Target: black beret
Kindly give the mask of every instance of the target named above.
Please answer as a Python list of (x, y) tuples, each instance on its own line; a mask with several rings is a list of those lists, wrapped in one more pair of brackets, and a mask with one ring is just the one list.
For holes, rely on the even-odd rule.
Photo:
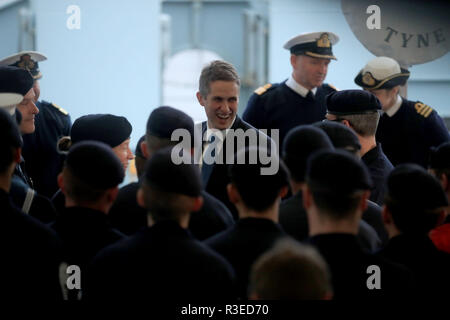
[(71, 148), (70, 149), (65, 162), (65, 166), (78, 178), (85, 183), (94, 188), (105, 190), (119, 185), (124, 180), (124, 171), (123, 166), (111, 147), (99, 141), (83, 141), (78, 143)]
[[(25, 96), (29, 90), (33, 87), (33, 78), (29, 71), (20, 68), (8, 66), (0, 66), (0, 94), (13, 94), (18, 95)], [(21, 100), (17, 99), (14, 104), (18, 104), (23, 98), (23, 96)], [(6, 104), (1, 103), (0, 105), (6, 106), (12, 104)]]
[(174, 130), (179, 129), (186, 129), (190, 133), (191, 137), (194, 137), (194, 123), (192, 118), (184, 112), (169, 106), (163, 106), (157, 108), (153, 110), (148, 119), (146, 129), (147, 134), (161, 138), (170, 139)]
[(448, 201), (446, 195), (441, 185), (437, 179), (430, 174), (423, 168), (415, 164), (400, 164), (392, 170), (387, 180), (387, 193), (390, 200), (400, 206), (405, 208), (405, 210), (420, 211), (434, 210), (438, 208), (448, 206)]
[(284, 138), (282, 156), (284, 161), (291, 172), (293, 179), (299, 182), (304, 181), (307, 160), (310, 155), (314, 152), (321, 149), (333, 149), (333, 144), (327, 135), (321, 130), (311, 125), (300, 125), (290, 130)]
[(2, 153), (5, 152), (5, 148), (18, 148), (22, 147), (22, 143), (23, 143), (20, 131), (16, 122), (13, 117), (3, 109), (0, 109), (0, 150)]
[(319, 192), (331, 192), (342, 196), (349, 195), (356, 191), (363, 190), (370, 190), (372, 187), (372, 182), (368, 170), (361, 161), (347, 152), (342, 150), (320, 150), (312, 155), (308, 160), (306, 175), (306, 181), (312, 190)]
[(194, 164), (186, 164), (182, 163), (178, 165), (173, 162), (171, 156), (173, 147), (168, 147), (156, 151), (148, 162), (147, 160), (144, 176), (144, 182), (151, 187), (155, 188), (164, 192), (180, 194), (192, 197), (196, 197), (200, 195), (202, 190), (202, 182), (199, 167)]
[(141, 144), (145, 139), (146, 136), (144, 134), (138, 141), (136, 145), (135, 151), (135, 155), (136, 157), (145, 158), (145, 157), (142, 152), (141, 145)]
[(437, 147), (431, 147), (430, 162), (430, 168), (435, 169), (446, 169), (450, 169), (450, 142), (445, 142), (443, 143)]
[(328, 113), (337, 115), (341, 115), (362, 114), (376, 112), (381, 109), (381, 105), (377, 97), (371, 93), (363, 90), (343, 90), (341, 91), (336, 91), (329, 94), (326, 98), (326, 104)]
[(71, 139), (73, 144), (86, 140), (93, 140), (102, 142), (107, 144), (113, 148), (119, 145), (130, 137), (132, 131), (132, 127), (128, 120), (125, 117), (108, 114), (92, 114), (83, 116), (75, 120), (71, 129)]
[(313, 124), (315, 126), (323, 130), (328, 136), (333, 144), (334, 147), (338, 149), (343, 149), (355, 153), (361, 149), (361, 145), (357, 136), (354, 131), (341, 123), (333, 121), (320, 121)]

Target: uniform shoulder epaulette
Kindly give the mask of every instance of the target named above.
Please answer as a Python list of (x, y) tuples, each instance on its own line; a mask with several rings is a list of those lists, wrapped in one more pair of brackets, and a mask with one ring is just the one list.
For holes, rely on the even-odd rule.
[(53, 103), (51, 103), (52, 106), (60, 111), (62, 114), (67, 115), (69, 114), (66, 110), (57, 105)]
[(272, 87), (272, 84), (268, 83), (269, 84), (265, 84), (265, 85), (258, 88), (254, 91), (257, 95), (261, 95), (265, 93), (268, 89)]
[(328, 86), (337, 91), (340, 91), (338, 88), (330, 84), (327, 84)]
[(433, 109), (429, 106), (421, 102), (416, 102), (414, 106), (416, 112), (425, 118), (426, 118), (432, 113)]

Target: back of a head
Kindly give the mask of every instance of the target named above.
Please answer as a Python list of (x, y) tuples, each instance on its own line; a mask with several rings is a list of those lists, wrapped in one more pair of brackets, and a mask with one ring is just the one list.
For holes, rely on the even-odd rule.
[(307, 164), (306, 177), (306, 182), (311, 192), (316, 205), (322, 214), (334, 219), (343, 219), (352, 217), (355, 213), (363, 192), (371, 189), (372, 183), (368, 170), (361, 161), (343, 150), (323, 150), (317, 152), (310, 157)]
[(5, 109), (12, 117), (16, 112), (16, 106), (22, 101), (24, 97), (27, 93), (33, 86), (33, 78), (29, 71), (20, 68), (9, 66), (0, 66), (0, 108)]
[(330, 93), (326, 98), (327, 112), (336, 116), (340, 120), (344, 119), (348, 121), (356, 133), (364, 137), (374, 136), (376, 132), (380, 116), (379, 111), (382, 109), (381, 104), (377, 97), (368, 91), (360, 90), (343, 90)]
[(145, 139), (145, 135), (143, 135), (138, 141), (136, 145), (135, 152), (135, 166), (136, 168), (137, 176), (140, 177), (144, 171), (145, 167), (146, 159), (142, 151), (141, 145), (142, 143)]
[(389, 174), (387, 182), (387, 192), (385, 200), (385, 204), (392, 216), (395, 225), (401, 232), (411, 234), (425, 234), (436, 226), (439, 219), (439, 215), (448, 204), (447, 198), (438, 180), (421, 167), (414, 164), (400, 164)]
[(321, 130), (309, 125), (301, 125), (290, 130), (286, 136), (283, 143), (283, 159), (290, 172), (292, 179), (297, 182), (304, 182), (305, 178), (306, 165), (308, 157), (317, 150), (323, 150), (321, 149), (329, 150), (333, 149), (332, 143), (325, 133)]
[(103, 143), (96, 141), (84, 141), (78, 143), (71, 148), (67, 156), (64, 167), (63, 173), (65, 180), (65, 189), (68, 196), (78, 203), (92, 203), (99, 199), (104, 193), (108, 189), (117, 187), (124, 180), (124, 172), (122, 164), (110, 147)]
[(321, 121), (313, 124), (313, 126), (317, 127), (323, 130), (328, 136), (336, 149), (342, 149), (350, 152), (355, 155), (360, 151), (361, 145), (357, 136), (353, 130), (342, 124), (338, 122), (330, 121)]
[(18, 149), (22, 147), (22, 138), (19, 129), (15, 120), (9, 113), (4, 110), (0, 109), (0, 151), (2, 155), (0, 158), (0, 174), (4, 173), (14, 160), (13, 152)]
[(169, 106), (162, 106), (153, 110), (147, 121), (146, 130), (146, 140), (148, 148), (152, 151), (156, 151), (162, 148), (175, 145), (179, 143), (179, 141), (172, 141), (171, 138), (175, 130), (179, 129), (183, 130), (183, 133), (188, 136), (182, 143), (190, 142), (190, 148), (194, 147), (195, 128), (193, 119), (188, 115), (182, 111)]
[(272, 154), (269, 161), (279, 161), (279, 169), (273, 174), (262, 174), (262, 169), (270, 166), (270, 163), (265, 164), (259, 159), (259, 154), (267, 154), (267, 150), (254, 147), (250, 147), (239, 151), (236, 155), (236, 159), (244, 160), (242, 164), (237, 160), (233, 164), (229, 166), (229, 175), (231, 182), (236, 188), (246, 206), (250, 209), (257, 211), (264, 211), (274, 204), (282, 188), (288, 185), (289, 181), (289, 174), (288, 170), (282, 161), (277, 156)]
[(316, 249), (310, 246), (304, 245), (288, 239), (282, 239), (272, 249), (268, 251), (259, 258), (252, 267), (250, 285), (251, 294), (262, 300), (316, 300), (329, 298), (332, 292), (330, 276), (327, 264)]
[(168, 147), (157, 151), (153, 155), (150, 160), (147, 161), (142, 179), (142, 189), (144, 193), (145, 204), (147, 209), (152, 215), (155, 221), (166, 219), (177, 219), (179, 215), (185, 213), (186, 209), (185, 202), (201, 196), (202, 186), (200, 171), (197, 165), (184, 163), (176, 165), (172, 159), (172, 152), (173, 148)]
[(450, 184), (450, 142), (446, 142), (436, 147), (431, 148), (430, 159), (429, 164), (429, 168), (432, 169), (437, 178), (440, 179), (442, 175), (446, 175)]

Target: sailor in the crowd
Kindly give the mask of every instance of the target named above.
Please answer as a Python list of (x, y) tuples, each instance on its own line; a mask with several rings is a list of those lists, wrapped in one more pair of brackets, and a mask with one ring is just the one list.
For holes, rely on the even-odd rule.
[(294, 127), (303, 124), (311, 124), (325, 118), (326, 111), (325, 98), (327, 94), (336, 91), (335, 87), (324, 83), (331, 59), (337, 60), (332, 51), (332, 46), (336, 44), (339, 39), (337, 35), (331, 32), (314, 32), (310, 33), (304, 33), (294, 37), (285, 44), (284, 48), (290, 51), (290, 63), (292, 67), (292, 73), (286, 81), (274, 84), (267, 84), (255, 90), (254, 94), (250, 98), (242, 118), (258, 129), (279, 129), (280, 145), (279, 150), (282, 150), (282, 143), (288, 131)]
[(38, 63), (48, 59), (44, 54), (33, 51), (22, 51), (0, 60), (0, 66), (13, 66), (27, 70), (30, 72), (34, 79), (33, 88), (35, 94), (34, 101), (39, 112), (34, 116), (35, 128), (35, 132), (24, 134), (23, 156), (27, 160), (26, 165), (27, 172), (33, 180), (35, 189), (41, 194), (47, 197), (51, 197), (58, 189), (56, 178), (62, 168), (64, 156), (57, 152), (57, 142), (62, 136), (66, 136), (70, 135), (71, 119), (67, 111), (55, 104), (43, 100), (39, 101), (40, 93), (40, 85), (39, 80), (43, 77)]
[(342, 123), (348, 127), (352, 128), (358, 137), (361, 145), (361, 158), (369, 170), (373, 183), (374, 187), (371, 192), (370, 200), (382, 206), (385, 190), (385, 180), (387, 176), (393, 168), (393, 166), (382, 150), (382, 146), (376, 141), (375, 136), (380, 115), (381, 106), (379, 100), (371, 93), (361, 90), (344, 90), (328, 95), (326, 100), (327, 108), (327, 113), (326, 118), (331, 121), (337, 121)]
[(410, 75), (409, 71), (400, 67), (397, 61), (388, 57), (376, 57), (368, 62), (355, 78), (355, 83), (364, 89), (374, 94), (380, 101), (384, 112), (380, 119), (376, 136), (377, 141), (382, 144), (384, 152), (394, 166), (410, 162), (418, 164), (426, 168), (428, 163), (430, 147), (437, 146), (446, 141), (450, 141), (450, 136), (444, 122), (437, 112), (429, 106), (419, 101), (412, 101), (400, 96), (399, 91), (401, 86), (405, 85)]

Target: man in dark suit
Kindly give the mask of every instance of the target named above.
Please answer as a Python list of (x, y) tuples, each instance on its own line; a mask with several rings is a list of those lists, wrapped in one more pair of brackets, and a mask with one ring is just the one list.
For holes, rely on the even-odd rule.
[(220, 200), (229, 208), (237, 220), (237, 210), (227, 197), (226, 186), (229, 182), (227, 171), (228, 165), (234, 161), (234, 155), (238, 150), (252, 145), (256, 146), (261, 143), (270, 152), (276, 153), (276, 145), (263, 134), (237, 116), (237, 111), (239, 100), (240, 80), (236, 70), (231, 64), (224, 61), (213, 61), (202, 70), (199, 82), (199, 90), (196, 95), (199, 102), (205, 109), (207, 120), (201, 124), (201, 133), (203, 142), (200, 161), (203, 184), (206, 191)]
[[(248, 279), (251, 266), (261, 254), (270, 249), (277, 240), (286, 235), (278, 223), (278, 210), (281, 199), (288, 191), (288, 171), (283, 163), (279, 161), (279, 169), (275, 174), (267, 175), (260, 173), (264, 165), (257, 161), (256, 163), (234, 164), (229, 167), (231, 182), (227, 187), (228, 194), (231, 201), (237, 207), (239, 214), (239, 219), (233, 227), (206, 240), (206, 244), (226, 258), (235, 269), (237, 278), (238, 296), (243, 299), (247, 298)], [(238, 152), (237, 156), (244, 155), (246, 159), (250, 159), (250, 154), (259, 152), (258, 148), (250, 148)]]
[(67, 291), (67, 286), (62, 286), (69, 299), (80, 299), (84, 288), (86, 266), (101, 249), (125, 237), (122, 233), (110, 227), (106, 216), (118, 193), (118, 185), (124, 180), (124, 172), (122, 164), (111, 148), (104, 143), (92, 141), (78, 142), (71, 148), (67, 156), (63, 170), (58, 177), (58, 183), (65, 198), (65, 208), (60, 212), (52, 226), (63, 242), (64, 262), (68, 265), (77, 265), (81, 271), (81, 290), (74, 289)]
[[(3, 299), (5, 303), (23, 301), (52, 303), (62, 300), (61, 290), (58, 277), (60, 258), (60, 243), (55, 233), (49, 228), (35, 219), (21, 212), (12, 202), (9, 193), (12, 175), (16, 164), (20, 162), (20, 156), (22, 140), (19, 130), (13, 118), (4, 110), (0, 107), (0, 151), (2, 155), (0, 159), (0, 202), (1, 214), (0, 232), (2, 241), (0, 247), (2, 259), (2, 283)], [(0, 93), (0, 104), (11, 98), (11, 93)]]
[(105, 249), (95, 258), (88, 275), (87, 300), (113, 301), (120, 302), (127, 301), (135, 303), (142, 302), (145, 307), (158, 308), (158, 304), (150, 305), (156, 301), (214, 301), (232, 298), (234, 273), (228, 262), (221, 256), (194, 238), (187, 229), (191, 212), (199, 209), (202, 204), (201, 189), (202, 189), (200, 173), (196, 165), (187, 163), (175, 164), (172, 157), (172, 148), (165, 148), (154, 153), (146, 165), (146, 169), (138, 195), (138, 203), (147, 208), (149, 225), (127, 239)]
[(326, 95), (337, 90), (333, 86), (323, 83), (326, 77), (330, 60), (337, 60), (332, 51), (332, 46), (336, 44), (339, 40), (338, 36), (331, 32), (313, 32), (297, 35), (285, 43), (284, 48), (290, 51), (290, 63), (292, 67), (292, 73), (288, 79), (280, 83), (274, 84), (267, 84), (255, 90), (254, 94), (250, 98), (242, 118), (258, 129), (279, 129), (280, 143), (280, 150), (282, 150), (282, 144), (288, 131), (296, 126), (304, 124), (311, 124), (325, 118), (326, 109), (325, 102)]
[(308, 159), (306, 177), (306, 185), (304, 189), (303, 203), (307, 212), (310, 234), (309, 243), (316, 246), (327, 262), (331, 271), (335, 299), (352, 299), (383, 298), (390, 299), (412, 295), (413, 279), (409, 270), (379, 257), (368, 253), (362, 250), (355, 237), (362, 213), (367, 208), (367, 201), (372, 183), (367, 168), (356, 158), (344, 151), (338, 150), (323, 150), (317, 152)]
[[(161, 106), (152, 111), (147, 122), (146, 135), (141, 138), (140, 142), (136, 148), (136, 167), (139, 180), (145, 170), (139, 166), (141, 165), (145, 166), (145, 161), (151, 158), (154, 153), (165, 146), (174, 146), (180, 143), (176, 140), (172, 140), (172, 135), (177, 129), (186, 130), (189, 136), (189, 142), (193, 142), (194, 134), (194, 123), (191, 117), (181, 111), (171, 107), (165, 106)], [(203, 240), (217, 233), (226, 229), (235, 223), (231, 214), (224, 204), (202, 189), (203, 205), (199, 211), (191, 213), (191, 217), (189, 221), (189, 229), (198, 240)], [(136, 199), (136, 195), (140, 185), (140, 181), (123, 187), (119, 191), (118, 198), (111, 209), (109, 215), (111, 223), (117, 228), (127, 234), (132, 234), (147, 225), (147, 213), (146, 209), (138, 205)], [(192, 153), (192, 148), (187, 151)]]
[[(308, 236), (309, 229), (306, 211), (303, 206), (302, 190), (305, 185), (305, 176), (307, 159), (316, 151), (321, 150), (332, 150), (333, 146), (327, 135), (321, 130), (310, 125), (301, 125), (291, 130), (286, 137), (283, 146), (283, 158), (290, 172), (290, 183), (293, 196), (283, 201), (280, 206), (280, 224), (287, 233), (299, 241), (305, 240)], [(364, 248), (369, 251), (374, 251), (380, 247), (380, 240), (372, 227), (361, 219), (358, 231), (358, 239)]]
[(438, 180), (436, 179), (417, 164), (400, 164), (388, 176), (386, 201), (383, 211), (383, 217), (390, 239), (385, 248), (379, 254), (400, 264), (404, 265), (414, 272), (417, 285), (417, 297), (427, 298), (431, 297), (441, 299), (448, 296), (448, 289), (450, 285), (450, 255), (437, 249), (428, 235), (431, 229), (440, 223), (445, 219), (445, 210), (448, 205), (447, 197)]
[(345, 90), (329, 94), (326, 99), (327, 110), (326, 119), (340, 122), (354, 130), (361, 144), (361, 159), (369, 170), (374, 186), (370, 196), (370, 200), (382, 206), (385, 192), (385, 182), (388, 175), (393, 168), (392, 164), (383, 152), (381, 144), (377, 142), (375, 137), (380, 116), (381, 105), (378, 99), (372, 93), (361, 90)]

